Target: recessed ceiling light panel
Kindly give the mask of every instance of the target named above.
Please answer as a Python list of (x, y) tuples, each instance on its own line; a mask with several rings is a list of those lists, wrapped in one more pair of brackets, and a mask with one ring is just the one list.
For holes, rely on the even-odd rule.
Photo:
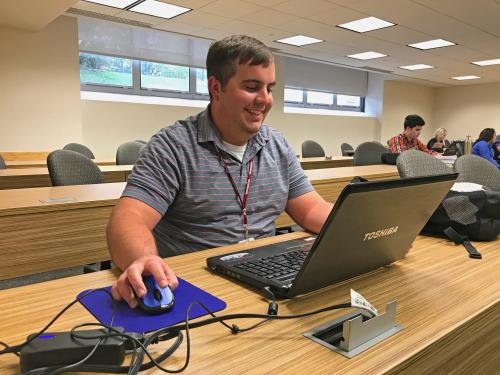
[(302, 46), (317, 43), (324, 41), (319, 39), (318, 39), (301, 35), (296, 35), (298, 36), (295, 36), (278, 40), (276, 41), (281, 43), (288, 44), (296, 46)]
[(401, 66), (398, 68), (409, 70), (417, 70), (430, 69), (435, 67), (425, 64), (413, 64), (415, 65)]
[(366, 60), (384, 57), (388, 55), (372, 51), (368, 51), (370, 52), (366, 52), (350, 55), (346, 56), (348, 57), (361, 60)]
[(459, 80), (468, 80), (477, 79), (481, 78), (479, 76), (471, 75), (467, 75), (465, 76), (461, 76), (451, 77), (452, 79)]
[(434, 39), (436, 40), (431, 40), (418, 43), (410, 44), (408, 46), (424, 50), (449, 46), (451, 46), (455, 45), (455, 43), (442, 39)]
[(169, 19), (192, 10), (192, 9), (166, 3), (154, 0), (145, 0), (145, 1), (136, 5), (129, 9), (131, 11), (143, 14)]
[(85, 1), (102, 5), (123, 9), (137, 1), (138, 0), (85, 0)]
[(494, 59), (490, 60), (486, 60), (473, 62), (471, 63), (482, 66), (495, 65), (500, 64), (500, 59)]
[(371, 31), (392, 26), (396, 24), (374, 17), (365, 18), (338, 25), (336, 26), (343, 28), (362, 33)]

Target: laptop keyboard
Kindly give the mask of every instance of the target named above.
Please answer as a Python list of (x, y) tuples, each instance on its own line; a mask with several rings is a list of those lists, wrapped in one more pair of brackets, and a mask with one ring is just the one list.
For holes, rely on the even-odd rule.
[(253, 261), (244, 262), (237, 265), (235, 267), (266, 279), (274, 279), (283, 282), (293, 280), (301, 268), (304, 261), (308, 253), (312, 246), (313, 241), (288, 248), (286, 252), (263, 258)]

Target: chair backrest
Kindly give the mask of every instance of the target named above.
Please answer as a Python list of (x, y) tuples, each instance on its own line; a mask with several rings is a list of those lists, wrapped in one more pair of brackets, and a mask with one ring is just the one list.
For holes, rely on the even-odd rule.
[(342, 143), (341, 146), (341, 150), (342, 156), (351, 156), (354, 154), (354, 150), (353, 148), (350, 144), (346, 143)]
[(487, 160), (476, 155), (465, 155), (460, 157), (455, 161), (454, 166), (455, 171), (459, 173), (457, 181), (462, 182), (471, 182), (483, 185), (492, 189), (496, 189), (500, 190), (500, 170)]
[(143, 144), (147, 144), (147, 141), (143, 140), (134, 140), (134, 142), (137, 142)]
[(127, 142), (120, 145), (117, 150), (116, 155), (116, 164), (119, 165), (135, 164), (140, 152), (145, 145), (136, 141)]
[(397, 168), (401, 178), (427, 176), (454, 173), (453, 169), (449, 167), (443, 162), (435, 157), (425, 152), (417, 150), (408, 150), (401, 153), (396, 160)]
[(91, 160), (85, 156), (77, 152), (69, 150), (57, 150), (50, 153), (47, 158), (47, 165), (51, 181), (54, 186), (73, 185), (92, 184), (103, 183), (104, 179), (101, 171), (97, 165)]
[(457, 150), (457, 155), (460, 156), (464, 155), (464, 149), (462, 145), (462, 143), (456, 143), (455, 146)]
[(6, 169), (6, 165), (4, 160), (2, 156), (0, 154), (0, 169)]
[(318, 143), (314, 141), (311, 140), (307, 140), (302, 143), (302, 156), (303, 158), (312, 157), (323, 157), (325, 156), (325, 152), (321, 145)]
[(380, 143), (375, 141), (365, 142), (358, 145), (355, 151), (353, 159), (353, 165), (356, 166), (367, 165), (382, 164), (381, 155), (387, 152), (386, 147)]
[(69, 150), (80, 153), (90, 159), (94, 159), (95, 157), (91, 150), (87, 147), (81, 144), (77, 143), (69, 143), (63, 147), (63, 150)]

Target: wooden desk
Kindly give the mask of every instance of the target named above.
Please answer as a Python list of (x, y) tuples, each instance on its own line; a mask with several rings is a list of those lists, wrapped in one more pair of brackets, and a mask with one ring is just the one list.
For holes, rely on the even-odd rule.
[[(279, 314), (299, 314), (329, 305), (348, 301), (350, 288), (357, 290), (383, 312), (388, 301), (397, 300), (397, 322), (403, 326), (403, 330), (356, 357), (348, 359), (302, 336), (307, 332), (350, 311), (346, 310), (326, 313), (298, 320), (274, 321), (247, 332), (232, 336), (220, 323), (191, 330), (191, 360), (185, 374), (235, 374), (244, 373), (267, 374), (271, 373), (284, 374), (435, 374), (439, 373), (484, 374), (498, 373), (499, 366), (500, 324), (500, 242), (476, 243), (483, 256), (482, 261), (468, 258), (464, 249), (441, 239), (418, 237), (407, 257), (393, 265), (352, 280), (337, 284), (307, 295), (279, 302)], [(0, 340), (12, 345), (23, 342), (27, 335), (40, 329), (82, 290), (110, 285), (116, 277), (111, 270), (0, 291), (0, 311), (4, 312), (0, 324)], [(302, 236), (303, 232), (170, 258), (168, 262), (180, 276), (224, 300), (228, 306), (221, 314), (250, 312), (265, 313), (267, 305), (260, 294), (209, 272), (205, 264), (206, 257), (222, 253)], [(85, 309), (77, 304), (64, 314), (50, 330), (68, 330), (76, 324), (96, 321)], [(19, 374), (18, 358), (13, 355), (0, 356), (0, 374)], [(163, 364), (169, 368), (179, 368), (184, 360), (186, 346), (183, 342), (183, 347)], [(254, 320), (233, 321), (243, 328), (253, 324)], [(167, 346), (163, 343), (155, 347), (155, 352)], [(158, 374), (158, 371), (150, 370), (146, 374)]]
[[(37, 187), (45, 187), (52, 186), (47, 168), (34, 168), (6, 169), (0, 170), (0, 190), (7, 189), (15, 189)], [(108, 166), (101, 166), (99, 167), (103, 173), (105, 182), (122, 182), (126, 180), (134, 165), (110, 165)]]
[(112, 209), (125, 187), (125, 182), (120, 183), (50, 187), (10, 190), (0, 190), (0, 252), (2, 260), (0, 264), (0, 280), (47, 271), (86, 264), (110, 259), (106, 247), (105, 228)]
[[(105, 227), (113, 207), (116, 203), (125, 187), (125, 183), (110, 183), (105, 184), (33, 188), (29, 189), (0, 190), (0, 250), (3, 258), (0, 264), (0, 280), (41, 272), (106, 260), (109, 256), (106, 250)], [(387, 165), (351, 167), (305, 171), (316, 190), (327, 200), (334, 202), (342, 189), (354, 176), (360, 175), (370, 179), (394, 178), (397, 174), (396, 167)], [(283, 212), (276, 221), (276, 227), (290, 226), (294, 223), (287, 214)], [(41, 202), (58, 198), (72, 198), (66, 201)]]
[[(39, 159), (35, 160), (5, 160), (6, 167), (11, 169), (14, 168), (38, 168), (42, 167), (43, 168), (47, 167), (46, 159)], [(95, 164), (100, 166), (111, 165), (116, 165), (116, 160), (92, 160)]]
[(48, 155), (52, 151), (47, 151), (25, 152), (8, 152), (2, 151), (0, 154), (2, 156), (5, 161), (14, 161), (33, 160), (46, 159)]
[(346, 167), (353, 166), (353, 156), (334, 156), (329, 159), (325, 157), (303, 158), (299, 158), (300, 164), (304, 170), (315, 169), (331, 168)]

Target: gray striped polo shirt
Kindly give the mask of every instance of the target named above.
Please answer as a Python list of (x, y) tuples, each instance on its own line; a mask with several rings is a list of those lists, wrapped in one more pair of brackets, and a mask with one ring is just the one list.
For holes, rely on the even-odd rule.
[(313, 190), (298, 161), (293, 150), (278, 131), (263, 124), (257, 135), (250, 140), (241, 163), (224, 145), (219, 132), (214, 125), (207, 110), (160, 130), (143, 149), (128, 180), (122, 196), (133, 197), (156, 209), (163, 216), (153, 231), (160, 256), (166, 257), (203, 249), (233, 244), (245, 238), (242, 220), (242, 210), (234, 190), (221, 164), (215, 144), (221, 151), (241, 195), (245, 189), (249, 161), (253, 159), (253, 172), (247, 205), (249, 236), (254, 238), (272, 236), (275, 230), (274, 221), (285, 208), (287, 201)]

